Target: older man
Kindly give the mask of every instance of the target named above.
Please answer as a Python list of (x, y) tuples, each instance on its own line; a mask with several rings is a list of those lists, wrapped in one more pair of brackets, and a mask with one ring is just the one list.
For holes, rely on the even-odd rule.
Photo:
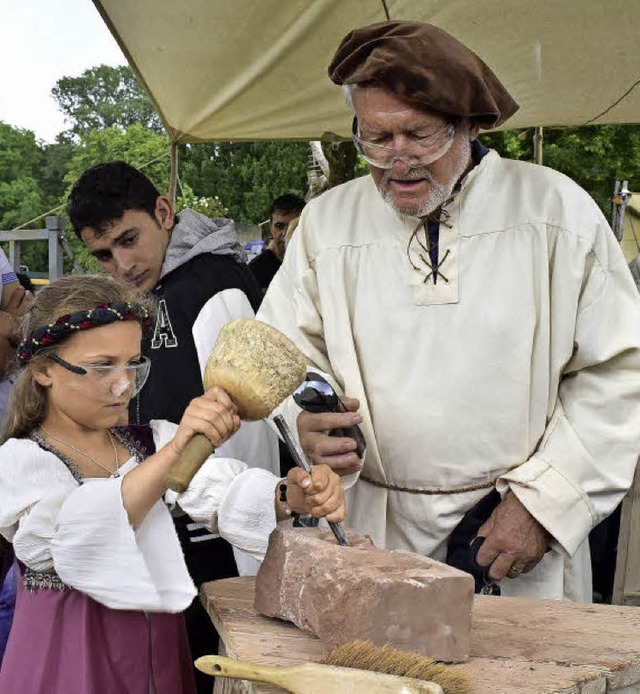
[[(590, 600), (591, 590), (587, 538), (589, 531), (615, 508), (631, 481), (640, 446), (640, 311), (637, 293), (619, 248), (602, 214), (587, 194), (563, 175), (539, 166), (503, 159), (477, 142), (478, 129), (497, 127), (517, 110), (517, 105), (485, 63), (448, 33), (426, 23), (384, 22), (350, 32), (341, 43), (328, 71), (332, 80), (343, 87), (354, 110), (353, 139), (371, 174), (331, 190), (307, 205), (282, 267), (268, 291), (258, 316), (287, 333), (304, 353), (311, 368), (321, 371), (347, 398), (350, 412), (339, 414), (303, 414), (289, 401), (283, 411), (297, 426), (303, 448), (315, 462), (324, 461), (347, 474), (350, 524), (370, 534), (378, 546), (406, 549), (444, 560), (450, 535), (465, 514), (495, 488), (500, 502), (477, 532), (485, 539), (476, 557), (492, 579), (514, 578), (501, 583), (503, 594)], [(363, 462), (357, 459), (352, 439), (327, 435), (330, 430), (360, 423), (368, 444)]]

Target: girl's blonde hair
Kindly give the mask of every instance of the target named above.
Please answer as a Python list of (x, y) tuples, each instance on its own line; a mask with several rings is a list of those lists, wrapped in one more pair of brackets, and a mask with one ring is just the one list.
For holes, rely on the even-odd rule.
[[(105, 275), (74, 275), (60, 278), (37, 292), (29, 311), (23, 320), (22, 329), (23, 339), (38, 327), (53, 323), (59, 318), (73, 313), (92, 309), (101, 304), (135, 303), (143, 305), (153, 316), (153, 301), (149, 296), (141, 295), (136, 287), (120, 279)], [(37, 383), (33, 377), (31, 365), (36, 366), (44, 364), (48, 354), (55, 353), (61, 342), (42, 349), (30, 359), (29, 364), (21, 370), (13, 388), (9, 405), (7, 421), (1, 440), (24, 437), (41, 424), (46, 413), (47, 397), (47, 390)]]

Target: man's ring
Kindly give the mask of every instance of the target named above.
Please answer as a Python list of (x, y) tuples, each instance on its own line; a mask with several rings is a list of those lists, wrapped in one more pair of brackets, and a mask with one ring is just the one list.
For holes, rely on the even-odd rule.
[(522, 573), (523, 569), (512, 566), (506, 574), (508, 578), (515, 578), (519, 576)]

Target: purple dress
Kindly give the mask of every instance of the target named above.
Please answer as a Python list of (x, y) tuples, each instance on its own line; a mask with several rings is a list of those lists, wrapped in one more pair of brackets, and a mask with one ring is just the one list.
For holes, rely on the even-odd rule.
[(19, 575), (15, 615), (0, 673), (0, 693), (24, 692), (30, 694), (143, 694), (194, 694), (196, 690), (191, 660), (182, 615), (165, 613), (147, 614), (138, 611), (116, 610), (105, 607), (89, 597), (72, 589), (43, 588), (25, 590), (22, 570)]

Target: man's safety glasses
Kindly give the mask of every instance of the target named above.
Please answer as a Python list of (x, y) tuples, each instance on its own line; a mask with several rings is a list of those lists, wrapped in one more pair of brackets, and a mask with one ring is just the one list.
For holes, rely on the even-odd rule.
[(382, 169), (390, 169), (395, 161), (401, 161), (410, 168), (416, 168), (429, 165), (444, 156), (452, 145), (455, 133), (455, 125), (451, 123), (446, 124), (442, 128), (431, 134), (421, 138), (407, 136), (409, 143), (403, 147), (399, 148), (392, 146), (370, 142), (361, 139), (358, 133), (358, 125), (357, 118), (353, 118), (352, 130), (353, 140), (357, 151), (370, 165)]

